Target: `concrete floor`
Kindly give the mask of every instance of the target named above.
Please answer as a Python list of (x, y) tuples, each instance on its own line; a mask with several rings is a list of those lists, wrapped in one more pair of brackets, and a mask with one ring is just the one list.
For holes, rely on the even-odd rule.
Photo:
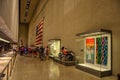
[(117, 80), (117, 77), (113, 76), (101, 78), (99, 78), (95, 76), (90, 74), (77, 69), (73, 66), (64, 66), (51, 60), (41, 61), (40, 62), (39, 58), (26, 57), (20, 56), (18, 55), (17, 57), (15, 66), (13, 72), (11, 79), (12, 80)]

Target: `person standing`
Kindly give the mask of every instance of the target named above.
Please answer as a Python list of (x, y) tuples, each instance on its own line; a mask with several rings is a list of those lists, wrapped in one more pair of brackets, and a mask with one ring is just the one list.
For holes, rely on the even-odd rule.
[(49, 52), (48, 52), (49, 50), (48, 46), (46, 47), (45, 48), (44, 52), (46, 60), (50, 59), (49, 58)]
[(23, 56), (24, 50), (24, 46), (21, 46), (20, 51), (20, 55)]
[(33, 57), (37, 57), (37, 49), (38, 48), (34, 47), (33, 52)]
[(40, 46), (39, 51), (39, 56), (40, 60), (44, 60), (44, 50), (43, 46)]

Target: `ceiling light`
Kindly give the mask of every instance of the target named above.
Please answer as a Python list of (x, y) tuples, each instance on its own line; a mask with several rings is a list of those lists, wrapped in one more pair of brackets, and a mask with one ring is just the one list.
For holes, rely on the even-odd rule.
[(26, 9), (26, 12), (28, 12), (28, 9)]
[(27, 17), (28, 13), (29, 12), (25, 12), (25, 17)]
[(26, 19), (24, 19), (24, 22), (26, 22)]
[(9, 43), (11, 42), (2, 38), (0, 38), (0, 42), (1, 41)]

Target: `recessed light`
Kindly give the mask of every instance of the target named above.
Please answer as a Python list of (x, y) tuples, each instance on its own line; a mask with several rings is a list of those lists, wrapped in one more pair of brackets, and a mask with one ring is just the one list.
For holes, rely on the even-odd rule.
[(28, 9), (26, 9), (26, 12), (28, 12)]
[(26, 19), (24, 19), (24, 22), (26, 22)]

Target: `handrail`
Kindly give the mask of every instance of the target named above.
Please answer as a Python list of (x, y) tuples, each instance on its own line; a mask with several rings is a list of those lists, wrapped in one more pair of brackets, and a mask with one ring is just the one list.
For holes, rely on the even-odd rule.
[[(13, 69), (14, 64), (13, 64), (15, 60), (16, 56), (17, 53), (13, 54), (13, 55), (5, 67), (4, 68), (0, 74), (0, 80), (1, 80), (1, 78), (3, 78), (5, 75), (4, 73), (7, 70), (6, 76), (8, 76), (6, 77), (6, 80), (9, 80), (9, 74), (11, 76), (11, 73)], [(10, 71), (9, 71), (9, 68), (10, 68)], [(10, 66), (10, 64), (12, 65)], [(9, 57), (7, 56), (7, 57)], [(9, 66), (10, 66), (10, 67)]]

